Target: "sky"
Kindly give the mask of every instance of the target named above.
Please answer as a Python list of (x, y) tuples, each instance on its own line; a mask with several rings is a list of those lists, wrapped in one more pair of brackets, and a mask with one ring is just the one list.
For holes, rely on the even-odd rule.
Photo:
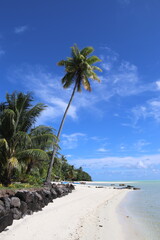
[(65, 73), (63, 67), (57, 66), (57, 62), (70, 56), (70, 47), (76, 43), (80, 49), (90, 45), (95, 49), (94, 54), (98, 56), (102, 61), (96, 65), (103, 69), (103, 73), (97, 73), (102, 83), (92, 82), (92, 93), (87, 92), (83, 89), (82, 93), (76, 93), (65, 123), (60, 140), (61, 154), (65, 155), (70, 163), (78, 167), (82, 166), (91, 176), (93, 180), (103, 181), (136, 180), (160, 180), (160, 46), (160, 0), (45, 0), (13, 0), (0, 0), (0, 102), (5, 101), (5, 94), (15, 91), (32, 92), (36, 103), (41, 102), (48, 106), (37, 121), (37, 125), (47, 125), (58, 129), (63, 114), (71, 94), (73, 86), (65, 91), (61, 84), (61, 79)]

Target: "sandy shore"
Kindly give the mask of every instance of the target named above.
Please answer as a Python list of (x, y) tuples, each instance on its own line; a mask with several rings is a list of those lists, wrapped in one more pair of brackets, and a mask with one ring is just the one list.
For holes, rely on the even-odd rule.
[(9, 227), (5, 231), (0, 234), (0, 240), (54, 240), (103, 240), (107, 239), (116, 240), (123, 240), (127, 239), (126, 234), (117, 213), (117, 207), (124, 197), (127, 194), (128, 190), (118, 190), (110, 188), (99, 188), (84, 186), (78, 185), (80, 186), (76, 186), (76, 190), (70, 194), (64, 197), (54, 200), (54, 203), (51, 203), (42, 210), (41, 212), (35, 213), (31, 216), (27, 216), (20, 220), (14, 221), (13, 225)]

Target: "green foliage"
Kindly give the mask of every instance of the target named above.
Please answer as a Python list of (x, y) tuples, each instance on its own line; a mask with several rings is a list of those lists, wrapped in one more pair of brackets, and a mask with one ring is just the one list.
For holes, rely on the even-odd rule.
[(97, 81), (100, 82), (100, 80), (97, 75), (94, 71), (96, 70), (101, 72), (102, 71), (99, 67), (92, 65), (97, 62), (101, 61), (97, 56), (93, 56), (87, 57), (95, 50), (91, 47), (87, 47), (81, 50), (78, 49), (77, 45), (74, 45), (71, 49), (71, 57), (66, 60), (62, 60), (58, 62), (59, 67), (60, 66), (64, 66), (65, 68), (66, 73), (62, 80), (63, 87), (66, 88), (70, 87), (73, 83), (76, 85), (76, 89), (79, 93), (81, 90), (81, 86), (83, 86), (85, 90), (90, 91), (91, 91), (91, 87), (90, 84), (89, 79), (92, 79)]
[(41, 161), (48, 161), (48, 156), (45, 151), (46, 150), (53, 147), (56, 140), (54, 133), (52, 128), (45, 126), (41, 126), (31, 129), (37, 118), (46, 107), (44, 104), (40, 103), (32, 106), (33, 96), (29, 93), (25, 94), (20, 92), (21, 93), (14, 92), (14, 93), (6, 95), (6, 102), (0, 103), (0, 181), (5, 185), (11, 184), (11, 179), (14, 178), (14, 173), (16, 172), (16, 168), (24, 174), (25, 171), (28, 174), (34, 166), (39, 166)]
[(81, 167), (77, 169), (73, 166), (75, 165), (70, 165), (67, 160), (65, 156), (60, 157), (62, 158), (56, 158), (56, 159), (53, 166), (52, 175), (52, 180), (53, 178), (55, 181), (55, 176), (58, 176), (60, 180), (75, 181), (92, 181), (91, 177), (87, 172), (83, 171), (82, 167)]

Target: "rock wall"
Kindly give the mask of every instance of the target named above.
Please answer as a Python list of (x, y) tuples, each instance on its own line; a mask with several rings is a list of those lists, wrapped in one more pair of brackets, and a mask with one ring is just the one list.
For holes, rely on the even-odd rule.
[(9, 194), (4, 194), (4, 196), (0, 198), (0, 232), (1, 232), (8, 226), (12, 225), (14, 219), (19, 219), (29, 214), (30, 215), (34, 212), (41, 211), (44, 206), (48, 205), (49, 202), (53, 202), (53, 199), (64, 196), (70, 193), (74, 190), (74, 186), (71, 184), (67, 184), (65, 185), (61, 184), (55, 185), (57, 184), (53, 184), (49, 186), (51, 187), (45, 187), (41, 189), (37, 190), (25, 190), (13, 191)]

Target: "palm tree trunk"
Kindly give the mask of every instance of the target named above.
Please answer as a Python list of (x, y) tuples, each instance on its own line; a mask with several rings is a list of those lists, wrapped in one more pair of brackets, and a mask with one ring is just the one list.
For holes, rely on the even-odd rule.
[[(67, 113), (72, 101), (76, 90), (77, 84), (76, 82), (70, 99), (66, 109), (63, 116), (59, 129), (57, 134), (57, 138), (56, 143), (55, 145), (58, 143), (59, 139), (64, 123)], [(48, 169), (47, 177), (45, 183), (45, 184), (49, 184), (51, 181), (51, 177), (52, 169), (56, 153), (57, 153), (57, 148), (58, 150), (57, 146), (55, 146), (54, 149), (52, 155), (52, 157), (49, 168)]]

